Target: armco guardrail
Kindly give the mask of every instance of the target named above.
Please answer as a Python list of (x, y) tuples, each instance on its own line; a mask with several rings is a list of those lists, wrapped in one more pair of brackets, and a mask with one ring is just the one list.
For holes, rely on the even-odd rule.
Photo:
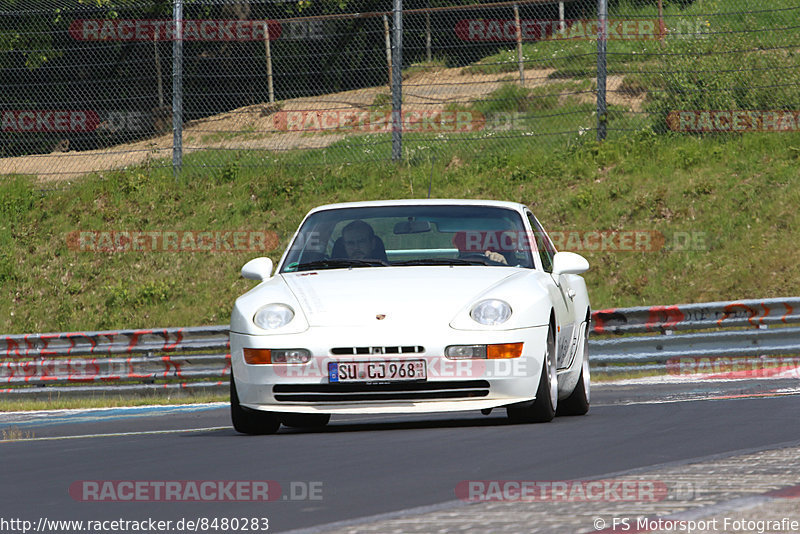
[(660, 306), (607, 309), (594, 312), (592, 316), (594, 334), (614, 334), (656, 332), (664, 332), (678, 330), (695, 330), (707, 328), (750, 327), (765, 325), (800, 323), (800, 297), (767, 299)]
[[(94, 332), (81, 332), (0, 336), (0, 386), (0, 399), (27, 396), (53, 398), (64, 395), (129, 394), (186, 391), (226, 391), (230, 371), (228, 325), (216, 326)], [(800, 308), (800, 298), (779, 298), (774, 299), (610, 309), (593, 312), (593, 334), (602, 336), (589, 341), (593, 372), (609, 373), (649, 370), (692, 369), (691, 363), (713, 358), (734, 358), (743, 365), (764, 365), (763, 355), (800, 355), (800, 315), (793, 311)]]
[(0, 383), (7, 386), (0, 394), (7, 398), (21, 395), (51, 398), (63, 395), (78, 395), (162, 392), (169, 393), (178, 390), (220, 390), (227, 387), (230, 363), (228, 326), (148, 329), (116, 331), (13, 335), (0, 337)]
[[(769, 299), (610, 309), (593, 312), (593, 334), (611, 334), (603, 339), (590, 339), (590, 351), (593, 368), (605, 372), (669, 369), (682, 362), (712, 358), (742, 358), (759, 356), (800, 354), (800, 315), (794, 311), (800, 309), (800, 297)], [(749, 366), (756, 360), (763, 367), (763, 359), (751, 360), (745, 361)], [(609, 366), (609, 364), (639, 364), (634, 366)]]

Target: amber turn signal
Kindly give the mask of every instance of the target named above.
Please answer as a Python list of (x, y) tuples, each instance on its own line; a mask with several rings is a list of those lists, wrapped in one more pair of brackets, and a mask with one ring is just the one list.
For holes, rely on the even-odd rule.
[(487, 359), (500, 359), (517, 358), (521, 356), (523, 345), (523, 343), (493, 344), (487, 345)]
[(271, 364), (271, 350), (269, 349), (243, 348), (244, 355), (244, 359), (246, 363), (254, 365)]

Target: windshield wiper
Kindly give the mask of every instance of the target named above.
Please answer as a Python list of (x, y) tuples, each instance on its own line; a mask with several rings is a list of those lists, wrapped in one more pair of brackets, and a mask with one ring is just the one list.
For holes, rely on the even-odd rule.
[(433, 265), (491, 265), (489, 258), (481, 258), (477, 255), (473, 258), (430, 258), (416, 259), (392, 262), (392, 265), (397, 266)]
[(326, 259), (303, 263), (298, 264), (295, 271), (303, 271), (325, 269), (347, 268), (356, 267), (365, 267), (388, 266), (387, 262), (377, 259), (349, 259), (344, 258), (340, 259)]

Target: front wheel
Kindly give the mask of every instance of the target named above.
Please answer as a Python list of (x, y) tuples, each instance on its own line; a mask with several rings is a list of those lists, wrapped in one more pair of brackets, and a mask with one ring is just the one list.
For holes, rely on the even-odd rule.
[(507, 407), (507, 414), (510, 420), (516, 423), (549, 422), (555, 417), (558, 401), (558, 386), (555, 349), (555, 332), (551, 323), (548, 333), (545, 355), (535, 400), (530, 406), (518, 407), (511, 406)]
[(277, 431), (280, 425), (280, 421), (275, 413), (262, 411), (254, 410), (241, 406), (236, 389), (234, 377), (231, 374), (230, 383), (230, 397), (231, 417), (233, 426), (236, 431), (241, 433), (254, 435), (273, 434)]

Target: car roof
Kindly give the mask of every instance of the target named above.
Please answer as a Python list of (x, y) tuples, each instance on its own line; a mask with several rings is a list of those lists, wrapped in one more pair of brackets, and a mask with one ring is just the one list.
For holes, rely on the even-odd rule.
[(504, 201), (488, 200), (458, 199), (400, 199), (398, 200), (385, 200), (352, 202), (331, 204), (319, 206), (310, 211), (309, 215), (317, 211), (336, 209), (368, 207), (393, 206), (425, 206), (446, 205), (451, 206), (455, 205), (464, 206), (484, 206), (499, 207), (521, 211), (525, 209), (525, 205), (520, 203)]

